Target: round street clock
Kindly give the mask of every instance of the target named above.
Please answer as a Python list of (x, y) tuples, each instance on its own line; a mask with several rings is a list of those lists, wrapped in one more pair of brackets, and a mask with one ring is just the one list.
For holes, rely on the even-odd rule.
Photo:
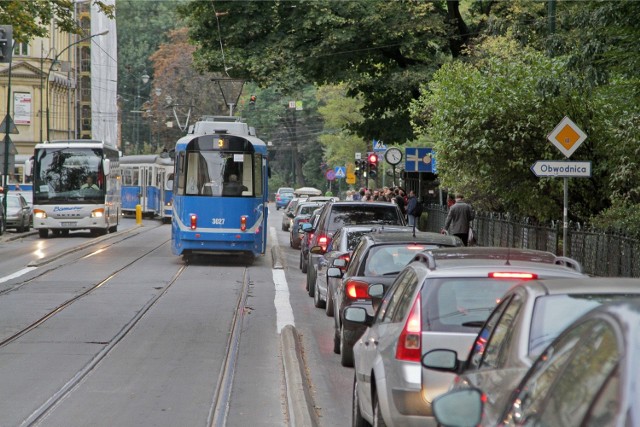
[(387, 162), (392, 165), (396, 165), (400, 163), (402, 159), (402, 152), (397, 148), (392, 148), (394, 147), (387, 149), (384, 155)]

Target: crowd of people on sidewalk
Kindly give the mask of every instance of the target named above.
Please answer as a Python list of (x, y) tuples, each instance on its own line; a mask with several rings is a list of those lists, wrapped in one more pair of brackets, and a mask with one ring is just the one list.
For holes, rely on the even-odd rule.
[[(422, 207), (413, 190), (406, 193), (402, 187), (386, 187), (376, 189), (361, 188), (359, 191), (353, 190), (346, 191), (346, 200), (377, 201), (391, 202), (397, 204), (410, 226), (417, 226), (417, 220), (420, 216), (422, 212)], [(456, 194), (455, 197), (451, 194), (447, 200), (448, 213), (444, 227), (441, 232), (455, 235), (461, 238), (465, 246), (469, 244), (471, 228), (471, 223), (475, 217), (475, 213), (462, 194)]]

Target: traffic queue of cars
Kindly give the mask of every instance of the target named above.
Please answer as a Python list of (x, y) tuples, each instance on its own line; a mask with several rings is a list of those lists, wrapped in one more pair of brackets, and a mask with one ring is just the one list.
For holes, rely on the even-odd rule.
[[(15, 229), (18, 233), (27, 232), (30, 230), (33, 222), (33, 214), (31, 206), (25, 198), (21, 194), (15, 193), (10, 193), (6, 195), (6, 217), (2, 218), (3, 212), (0, 212), (0, 236), (8, 229)], [(4, 204), (4, 195), (0, 195), (0, 207)]]
[(352, 425), (423, 426), (557, 425), (562, 426), (638, 425), (635, 390), (637, 373), (631, 352), (637, 352), (640, 305), (640, 287), (639, 279), (589, 278), (577, 261), (542, 251), (491, 247), (464, 247), (457, 237), (416, 231), (404, 225), (403, 215), (395, 216), (392, 202), (330, 202), (319, 208), (293, 232), (301, 232), (300, 267), (306, 274), (306, 290), (316, 306), (333, 318), (334, 352), (340, 355), (342, 366), (354, 366)]

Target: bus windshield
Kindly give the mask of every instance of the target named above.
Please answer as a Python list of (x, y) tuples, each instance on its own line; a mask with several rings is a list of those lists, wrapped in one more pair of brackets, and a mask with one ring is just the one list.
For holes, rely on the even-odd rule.
[(34, 203), (44, 204), (51, 203), (76, 203), (80, 201), (98, 203), (104, 201), (105, 191), (105, 183), (102, 159), (103, 154), (101, 149), (83, 148), (42, 148), (35, 151), (34, 190)]

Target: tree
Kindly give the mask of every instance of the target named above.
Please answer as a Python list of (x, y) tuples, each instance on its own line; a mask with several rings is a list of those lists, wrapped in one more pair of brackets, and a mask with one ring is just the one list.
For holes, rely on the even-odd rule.
[[(231, 71), (235, 76), (257, 82), (261, 87), (278, 86), (287, 94), (308, 83), (323, 84), (346, 83), (349, 97), (361, 96), (364, 121), (352, 124), (352, 129), (366, 139), (374, 138), (401, 143), (413, 137), (407, 109), (410, 100), (419, 96), (419, 85), (436, 70), (448, 54), (449, 38), (463, 27), (450, 24), (444, 2), (395, 2), (362, 0), (358, 1), (241, 2), (225, 1), (188, 3), (179, 9), (190, 25), (190, 37), (200, 45), (195, 54), (199, 65), (208, 70)], [(457, 0), (445, 3), (453, 9), (458, 7)]]
[[(74, 34), (84, 34), (80, 24), (75, 20), (74, 11), (74, 2), (67, 0), (2, 0), (0, 4), (0, 22), (13, 26), (13, 37), (18, 42), (27, 42), (35, 37), (46, 37), (52, 21), (55, 26), (66, 32)], [(114, 6), (102, 1), (95, 0), (91, 3), (96, 5), (110, 18), (114, 18)]]
[[(186, 124), (187, 114), (191, 115), (191, 123), (204, 115), (227, 115), (227, 108), (219, 89), (213, 79), (220, 77), (212, 73), (206, 73), (198, 72), (193, 66), (193, 52), (196, 48), (187, 41), (187, 30), (185, 27), (169, 31), (168, 41), (160, 45), (157, 51), (149, 57), (154, 71), (153, 79), (154, 89), (148, 102), (151, 112), (149, 119), (154, 123), (154, 132), (162, 135), (165, 142), (165, 148), (172, 148), (178, 138), (184, 134), (178, 127), (168, 128), (164, 124), (168, 121), (175, 121), (174, 110), (181, 125)], [(154, 94), (158, 89), (158, 96)]]
[(140, 114), (142, 104), (154, 96), (153, 81), (144, 84), (141, 80), (142, 75), (154, 76), (154, 69), (150, 57), (159, 47), (163, 43), (167, 43), (172, 30), (181, 25), (176, 13), (176, 8), (179, 1), (171, 1), (153, 2), (141, 0), (118, 0), (117, 4), (118, 28), (118, 93), (120, 97), (120, 106), (122, 113), (122, 141), (125, 146), (134, 141), (136, 123), (138, 127), (139, 143), (150, 142), (150, 133), (146, 120), (141, 120)]

